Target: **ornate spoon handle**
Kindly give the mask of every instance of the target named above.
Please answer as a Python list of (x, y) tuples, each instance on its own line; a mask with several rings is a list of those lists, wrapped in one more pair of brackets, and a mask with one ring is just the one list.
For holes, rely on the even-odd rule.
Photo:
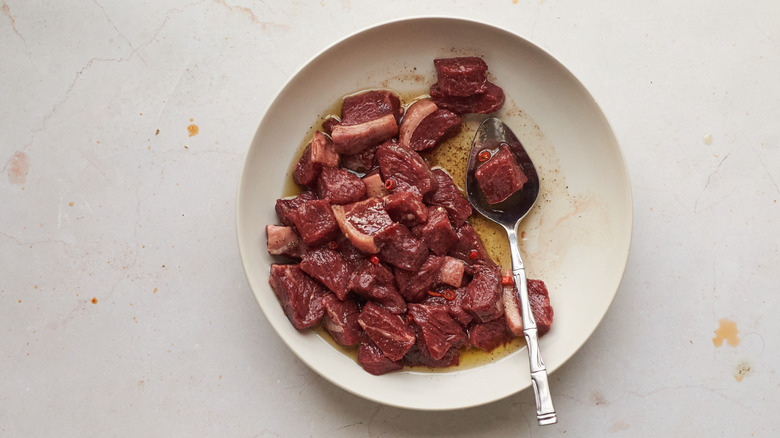
[(513, 269), (513, 277), (519, 293), (523, 330), (528, 352), (532, 383), (536, 404), (538, 425), (545, 425), (557, 423), (557, 415), (554, 408), (549, 388), (547, 372), (538, 344), (537, 326), (531, 310), (528, 296), (527, 281), (524, 267), (519, 249), (516, 232), (514, 228), (505, 227), (509, 240)]

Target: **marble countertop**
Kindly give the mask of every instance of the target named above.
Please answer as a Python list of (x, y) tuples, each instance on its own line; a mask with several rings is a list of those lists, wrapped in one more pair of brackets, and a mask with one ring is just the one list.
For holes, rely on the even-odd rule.
[[(419, 436), (775, 436), (780, 432), (779, 348), (780, 220), (780, 6), (775, 2), (641, 2), (474, 1), (420, 2), (169, 0), (146, 2), (0, 0), (0, 195), (4, 206), (0, 213), (0, 436), (234, 436), (238, 437)], [(633, 243), (623, 282), (604, 321), (578, 353), (550, 377), (560, 423), (538, 428), (530, 389), (488, 405), (452, 412), (420, 412), (382, 406), (345, 392), (317, 375), (293, 355), (269, 325), (249, 289), (240, 263), (235, 234), (235, 194), (244, 156), (264, 111), (286, 80), (311, 57), (342, 37), (375, 23), (416, 15), (449, 15), (479, 20), (508, 29), (542, 47), (569, 68), (597, 99), (621, 143), (632, 181), (634, 201)]]

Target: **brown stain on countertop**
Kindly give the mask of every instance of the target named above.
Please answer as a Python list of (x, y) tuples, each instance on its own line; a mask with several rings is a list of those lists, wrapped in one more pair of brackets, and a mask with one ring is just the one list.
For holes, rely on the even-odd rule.
[(30, 162), (29, 156), (24, 151), (16, 151), (6, 163), (5, 167), (9, 181), (11, 184), (20, 186), (25, 184), (27, 175), (29, 170)]
[(199, 129), (198, 125), (194, 124), (190, 124), (187, 128), (187, 130), (190, 138), (198, 134), (199, 133)]
[(714, 332), (716, 336), (712, 339), (715, 347), (719, 347), (723, 345), (724, 340), (732, 347), (739, 345), (740, 341), (738, 335), (739, 333), (736, 322), (724, 318), (719, 320), (719, 327)]
[(749, 375), (752, 371), (752, 365), (747, 361), (744, 360), (738, 363), (735, 371), (734, 376), (737, 382), (741, 382), (743, 378)]

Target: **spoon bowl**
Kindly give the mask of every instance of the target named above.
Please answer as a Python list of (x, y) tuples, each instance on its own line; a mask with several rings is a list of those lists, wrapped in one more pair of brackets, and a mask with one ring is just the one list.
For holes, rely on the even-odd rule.
[[(470, 151), (466, 176), (466, 187), (467, 197), (473, 208), (487, 218), (501, 225), (506, 230), (511, 253), (513, 278), (518, 291), (524, 335), (528, 349), (531, 376), (537, 407), (537, 420), (540, 425), (553, 424), (557, 422), (557, 417), (550, 394), (546, 368), (539, 350), (537, 328), (530, 306), (528, 295), (525, 271), (517, 239), (517, 227), (534, 205), (539, 194), (540, 182), (535, 166), (522, 144), (509, 127), (498, 118), (491, 117), (484, 120), (478, 128)], [(507, 146), (527, 179), (519, 189), (500, 202), (490, 203), (477, 180), (476, 173), (480, 166), (488, 162), (503, 145)]]

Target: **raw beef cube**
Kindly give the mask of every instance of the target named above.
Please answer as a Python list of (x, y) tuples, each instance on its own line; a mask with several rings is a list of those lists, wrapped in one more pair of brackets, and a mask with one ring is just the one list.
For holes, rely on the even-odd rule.
[(456, 136), (460, 132), (462, 125), (462, 119), (456, 114), (446, 109), (438, 109), (438, 110), (424, 118), (416, 128), (411, 136), (410, 147), (417, 151), (422, 151), (431, 149), (441, 144), (445, 141)]
[(379, 145), (378, 142), (376, 145), (370, 146), (357, 153), (342, 155), (341, 158), (341, 166), (352, 171), (360, 173), (366, 173), (376, 167), (375, 153)]
[(362, 330), (358, 322), (359, 310), (357, 303), (353, 300), (341, 300), (333, 294), (327, 294), (323, 299), (323, 303), (325, 311), (322, 320), (325, 327), (338, 344), (346, 346), (357, 345), (360, 341)]
[(322, 286), (302, 271), (298, 265), (289, 265), (271, 264), (269, 283), (274, 291), (286, 315), (296, 329), (301, 330), (311, 327), (319, 323), (324, 313), (323, 299), (326, 292)]
[(358, 319), (359, 323), (365, 332), (391, 361), (399, 361), (414, 344), (416, 339), (414, 331), (404, 320), (401, 316), (393, 314), (382, 307), (369, 301), (363, 308)]
[(465, 271), (465, 265), (462, 261), (446, 255), (440, 271), (440, 283), (456, 287), (460, 287), (463, 283), (463, 279)]
[(468, 328), (469, 343), (475, 347), (479, 348), (486, 351), (491, 351), (501, 345), (505, 344), (511, 339), (511, 335), (508, 329), (504, 318), (500, 318), (484, 323), (475, 322)]
[(375, 90), (347, 97), (343, 101), (341, 123), (333, 126), (331, 135), (336, 151), (343, 154), (355, 154), (366, 148), (383, 142), (395, 136), (398, 132), (398, 123), (403, 113), (403, 109), (397, 96), (386, 90)]
[(344, 300), (348, 292), (347, 288), (352, 272), (347, 262), (338, 251), (325, 247), (321, 247), (310, 251), (303, 255), (300, 265), (301, 269), (313, 278), (319, 281), (334, 293), (340, 300)]
[(464, 300), (463, 304), (463, 308), (474, 316), (478, 322), (487, 322), (500, 317), (503, 315), (503, 291), (501, 285), (501, 274), (497, 266), (476, 266), (472, 280), (467, 287), (468, 294)]
[(353, 246), (347, 237), (341, 234), (335, 240), (327, 245), (338, 250), (353, 269), (368, 256)]
[(428, 209), (423, 202), (421, 197), (417, 192), (409, 191), (399, 191), (388, 195), (383, 198), (385, 209), (393, 220), (406, 226), (411, 227), (421, 223), (425, 223), (428, 219)]
[(396, 288), (393, 274), (384, 264), (380, 263), (375, 264), (368, 260), (364, 260), (356, 268), (352, 274), (348, 285), (348, 289), (370, 301), (373, 301), (382, 306), (392, 313), (396, 314), (400, 314), (406, 311), (406, 302)]
[(303, 202), (296, 210), (289, 212), (295, 226), (305, 243), (312, 246), (320, 245), (332, 240), (338, 235), (339, 231), (338, 225), (333, 215), (330, 204), (325, 200), (312, 200)]
[(442, 207), (430, 207), (428, 211), (428, 219), (426, 223), (415, 230), (417, 235), (421, 237), (423, 241), (434, 254), (439, 255), (446, 255), (450, 249), (457, 241), (458, 237), (449, 220), (446, 210)]
[(344, 98), (342, 106), (342, 124), (352, 125), (366, 122), (389, 114), (393, 115), (394, 119), (399, 122), (404, 113), (399, 97), (392, 92), (387, 90), (372, 90)]
[(289, 226), (266, 225), (267, 243), (267, 249), (270, 254), (275, 255), (283, 255), (295, 258), (300, 258), (306, 249), (300, 237), (293, 227)]
[(399, 128), (399, 143), (405, 147), (411, 148), (411, 142), (412, 136), (419, 124), (429, 115), (437, 111), (438, 107), (429, 99), (420, 99), (412, 104), (408, 109)]
[(522, 188), (525, 183), (528, 179), (519, 166), (515, 157), (506, 144), (502, 144), (497, 152), (477, 169), (475, 173), (475, 177), (480, 188), (484, 194), (488, 203), (493, 204), (500, 203)]
[(469, 266), (480, 265), (488, 265), (493, 266), (495, 264), (488, 254), (480, 237), (471, 225), (467, 223), (456, 230), (458, 239), (450, 250), (448, 255), (463, 261)]
[(459, 364), (460, 360), (460, 349), (453, 347), (448, 350), (441, 359), (434, 359), (431, 354), (425, 342), (422, 332), (418, 326), (414, 324), (412, 326), (415, 331), (416, 337), (416, 342), (403, 358), (404, 363), (409, 366), (423, 366), (431, 368), (441, 368), (455, 366)]
[(458, 348), (468, 342), (467, 336), (460, 325), (450, 316), (447, 306), (440, 305), (409, 304), (409, 314), (416, 325), (420, 328), (424, 338), (425, 343), (432, 357), (437, 360), (443, 358), (447, 351), (453, 348)]
[(528, 279), (527, 284), (529, 297), (529, 301), (535, 321), (537, 325), (538, 335), (542, 336), (549, 331), (553, 322), (554, 311), (549, 299), (549, 294), (545, 284), (542, 280)]
[[(444, 296), (428, 296), (420, 303), (429, 304), (439, 304), (446, 305), (450, 314), (454, 320), (464, 327), (468, 326), (474, 319), (472, 315), (463, 308), (463, 300), (467, 297), (468, 293), (466, 286), (455, 289), (451, 289), (455, 294), (455, 298), (451, 300), (446, 299)], [(436, 295), (443, 295), (444, 288), (438, 288), (434, 291), (439, 293)]]
[[(376, 172), (365, 176), (362, 179), (366, 187), (366, 197), (383, 197), (389, 193), (386, 189), (383, 181), (382, 181), (380, 173)], [(387, 207), (385, 204), (385, 210)]]
[(434, 64), (437, 74), (438, 83), (442, 93), (453, 96), (469, 96), (475, 94), (484, 93), (487, 89), (487, 71), (488, 67), (483, 59), (476, 57), (459, 57), (455, 58), (448, 58), (434, 59)]
[(365, 198), (366, 194), (366, 187), (361, 178), (345, 169), (327, 167), (322, 169), (317, 182), (316, 190), (320, 199), (326, 199), (332, 204), (337, 204), (341, 205), (356, 202)]
[(333, 205), (332, 210), (339, 227), (344, 234), (356, 248), (365, 253), (373, 254), (378, 252), (380, 248), (375, 240), (375, 236), (394, 223), (384, 209), (382, 200), (378, 198), (370, 198), (362, 201), (346, 205)]
[(376, 235), (376, 240), (381, 249), (378, 254), (381, 259), (390, 264), (399, 268), (411, 271), (417, 270), (421, 266), (428, 256), (428, 250), (426, 245), (420, 240), (414, 237), (410, 230), (402, 224), (394, 224)]
[(339, 156), (333, 147), (331, 140), (321, 132), (317, 131), (314, 135), (312, 140), (306, 148), (302, 156), (298, 162), (293, 172), (293, 177), (296, 183), (307, 186), (311, 186), (315, 183), (320, 172), (323, 167), (337, 167), (339, 164)]
[(426, 201), (433, 206), (439, 206), (445, 209), (454, 228), (461, 227), (472, 213), (472, 207), (461, 191), (455, 184), (449, 174), (441, 168), (432, 169), (432, 174), (436, 182), (437, 189), (426, 196)]
[(403, 363), (399, 360), (394, 361), (388, 358), (382, 351), (369, 337), (364, 334), (358, 350), (357, 360), (364, 370), (373, 375), (381, 375), (390, 372), (399, 370), (403, 368)]
[[(542, 280), (527, 279), (527, 287), (530, 307), (537, 326), (537, 334), (541, 337), (549, 331), (552, 325), (554, 312), (549, 300), (549, 296), (546, 286)], [(523, 329), (520, 302), (518, 293), (513, 281), (513, 284), (503, 286), (503, 298), (505, 310), (505, 317), (509, 330), (516, 336), (523, 336)], [(511, 275), (511, 271), (505, 272), (504, 275)]]
[(399, 289), (399, 293), (405, 298), (407, 302), (420, 302), (428, 296), (428, 291), (433, 289), (439, 283), (440, 271), (445, 258), (431, 255), (425, 261), (417, 271), (413, 272), (401, 269), (395, 269), (395, 279)]
[(430, 94), (433, 101), (440, 108), (447, 109), (457, 114), (475, 113), (488, 114), (499, 110), (503, 105), (505, 98), (503, 90), (498, 86), (488, 81), (486, 91), (480, 94), (476, 94), (464, 97), (448, 95), (441, 90), (438, 83), (434, 84), (430, 87)]
[(415, 190), (423, 196), (436, 188), (436, 182), (428, 165), (418, 153), (393, 141), (383, 143), (377, 150), (376, 156), (384, 181), (393, 180), (393, 191), (402, 191)]
[(275, 205), (275, 211), (281, 223), (287, 226), (294, 226), (294, 222), (290, 216), (290, 212), (295, 211), (304, 201), (311, 200), (316, 200), (317, 198), (316, 194), (307, 191), (300, 194), (300, 195), (293, 197), (278, 199)]

